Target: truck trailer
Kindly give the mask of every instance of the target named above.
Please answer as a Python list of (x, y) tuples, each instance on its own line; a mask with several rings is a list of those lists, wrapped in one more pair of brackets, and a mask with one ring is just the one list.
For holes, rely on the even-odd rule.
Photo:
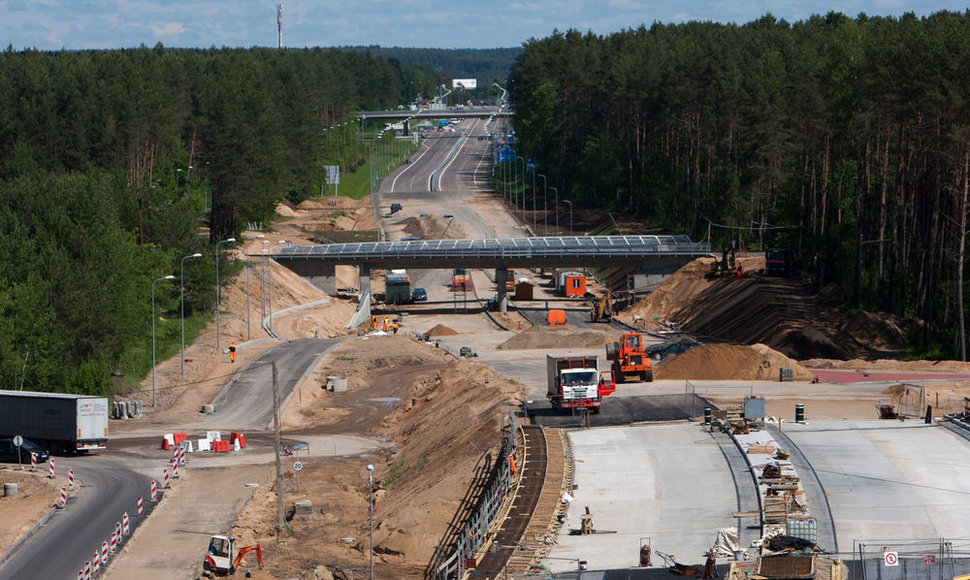
[(106, 397), (57, 393), (0, 390), (0, 437), (11, 437), (19, 435), (53, 452), (64, 453), (73, 453), (96, 450), (105, 448), (108, 440), (108, 419), (109, 405)]
[(602, 398), (616, 391), (612, 371), (597, 372), (597, 356), (557, 357), (547, 355), (547, 396), (553, 409), (560, 410), (584, 408), (598, 414)]
[(385, 302), (388, 304), (406, 304), (411, 302), (411, 292), (409, 275), (405, 269), (396, 269), (387, 272), (385, 280)]

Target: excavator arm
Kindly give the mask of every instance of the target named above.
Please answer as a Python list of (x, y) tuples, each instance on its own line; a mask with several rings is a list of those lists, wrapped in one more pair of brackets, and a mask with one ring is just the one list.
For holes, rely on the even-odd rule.
[(237, 569), (244, 556), (251, 551), (255, 551), (256, 555), (258, 568), (262, 570), (263, 564), (263, 560), (261, 551), (261, 547), (258, 543), (254, 545), (246, 546), (240, 548), (232, 566), (233, 570)]

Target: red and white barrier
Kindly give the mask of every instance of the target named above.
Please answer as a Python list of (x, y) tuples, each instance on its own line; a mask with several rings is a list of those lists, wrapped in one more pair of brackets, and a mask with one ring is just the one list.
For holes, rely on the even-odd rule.
[(90, 580), (91, 576), (91, 562), (89, 561), (85, 561), (84, 570), (84, 576), (85, 580)]
[(157, 501), (157, 484), (155, 480), (151, 480), (150, 489), (150, 499), (153, 503)]
[(31, 466), (30, 470), (33, 472), (36, 471), (37, 455), (35, 452), (31, 452)]
[(83, 569), (78, 571), (78, 577), (77, 575), (78, 580), (84, 580), (84, 573)]
[(67, 492), (65, 487), (61, 487), (58, 500), (55, 507), (62, 508), (66, 506), (67, 496)]
[(141, 516), (141, 514), (142, 516), (144, 511), (143, 504), (143, 499), (140, 495), (137, 499), (137, 515)]
[(116, 552), (118, 539), (117, 534), (117, 530), (113, 530), (110, 542), (109, 549), (109, 553), (113, 556)]
[(122, 531), (124, 535), (130, 535), (129, 518), (128, 513), (124, 511), (122, 521)]
[(179, 461), (178, 463), (177, 459), (173, 465), (173, 479), (179, 479)]
[(68, 487), (71, 491), (75, 489), (75, 473), (73, 468), (72, 467), (69, 471), (68, 476)]
[(48, 477), (52, 479), (55, 477), (55, 461), (53, 457), (49, 457), (49, 473)]
[(103, 540), (101, 551), (101, 561), (106, 564), (108, 559), (109, 551), (109, 546), (107, 542)]
[(164, 469), (163, 472), (163, 488), (167, 490), (170, 486), (168, 469)]
[(100, 561), (100, 555), (99, 551), (95, 550), (93, 557), (92, 564), (92, 573), (96, 575), (100, 573), (101, 562)]

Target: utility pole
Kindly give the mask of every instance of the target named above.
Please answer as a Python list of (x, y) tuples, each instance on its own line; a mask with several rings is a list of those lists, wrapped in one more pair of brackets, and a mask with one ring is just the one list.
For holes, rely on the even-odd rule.
[(281, 532), (285, 526), (284, 487), (281, 452), (280, 418), (277, 363), (273, 360), (272, 368), (273, 408), (275, 449), (276, 467), (276, 478), (278, 513), (277, 531)]

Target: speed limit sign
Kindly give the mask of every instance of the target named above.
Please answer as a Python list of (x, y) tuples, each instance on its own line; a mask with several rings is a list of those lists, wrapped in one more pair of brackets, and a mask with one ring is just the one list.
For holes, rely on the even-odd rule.
[(297, 460), (295, 460), (292, 465), (293, 470), (298, 472), (302, 470), (303, 469), (303, 465), (301, 461)]
[(899, 566), (898, 559), (898, 552), (884, 552), (884, 566)]

